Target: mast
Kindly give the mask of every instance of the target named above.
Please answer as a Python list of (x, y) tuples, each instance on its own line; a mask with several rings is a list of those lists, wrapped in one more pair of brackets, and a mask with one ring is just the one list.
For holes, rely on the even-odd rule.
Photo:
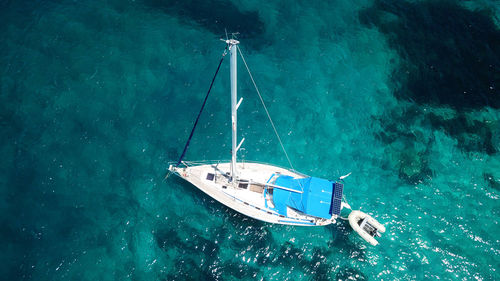
[(225, 40), (228, 45), (229, 43), (230, 57), (230, 68), (231, 90), (231, 107), (232, 147), (231, 152), (232, 156), (231, 161), (231, 178), (233, 181), (237, 178), (238, 174), (236, 166), (237, 158), (237, 151), (239, 147), (237, 144), (237, 109), (241, 101), (237, 103), (237, 46), (240, 42), (234, 39)]

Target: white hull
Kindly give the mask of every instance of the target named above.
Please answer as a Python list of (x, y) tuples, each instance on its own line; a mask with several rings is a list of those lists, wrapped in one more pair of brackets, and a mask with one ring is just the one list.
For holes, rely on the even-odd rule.
[[(183, 162), (186, 167), (178, 167), (170, 166), (169, 170), (189, 182), (214, 199), (232, 209), (238, 212), (255, 219), (271, 223), (291, 225), (312, 226), (319, 226), (334, 223), (337, 216), (333, 215), (331, 219), (325, 219), (306, 215), (292, 208), (288, 207), (286, 216), (281, 215), (273, 209), (272, 193), (266, 192), (264, 186), (268, 183), (272, 184), (274, 178), (279, 175), (287, 175), (297, 178), (303, 178), (307, 176), (283, 168), (270, 165), (251, 162), (237, 163), (237, 167), (239, 178), (235, 183), (230, 181), (229, 176), (231, 169), (231, 162), (208, 164), (195, 164), (195, 162)], [(272, 189), (272, 185), (267, 187)]]
[[(341, 213), (341, 209), (345, 206), (350, 210), (349, 204), (343, 202), (343, 181), (350, 173), (334, 181), (313, 177), (309, 177), (292, 170), (262, 163), (237, 161), (237, 154), (245, 139), (243, 137), (238, 144), (237, 131), (237, 111), (243, 99), (237, 100), (237, 58), (239, 40), (226, 38), (227, 45), (201, 108), (177, 165), (169, 165), (169, 171), (189, 182), (214, 199), (228, 207), (242, 214), (255, 219), (270, 223), (305, 226), (322, 226), (332, 224)], [(227, 50), (230, 52), (231, 106), (231, 162), (195, 162), (181, 161), (184, 157), (222, 62)], [(370, 217), (358, 226), (359, 218), (356, 212), (349, 219), (352, 226), (359, 234), (373, 245), (379, 243), (374, 239), (372, 234), (378, 234), (377, 230), (385, 231), (384, 227)], [(243, 56), (239, 52), (279, 142), (290, 166), (293, 166), (280, 138), (266, 106)]]
[[(357, 210), (355, 210), (350, 213), (348, 219), (351, 226), (363, 239), (369, 243), (374, 246), (378, 245), (378, 241), (374, 237), (380, 237), (380, 233), (384, 233), (386, 230), (385, 226), (384, 226), (367, 214)], [(364, 223), (368, 223), (370, 225), (369, 229), (371, 229), (372, 233), (368, 232), (366, 228), (364, 227)], [(364, 219), (367, 222), (363, 222)]]

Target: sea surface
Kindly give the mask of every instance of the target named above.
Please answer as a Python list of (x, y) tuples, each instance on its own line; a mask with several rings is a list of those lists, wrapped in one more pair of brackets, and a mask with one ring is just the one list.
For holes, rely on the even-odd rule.
[[(217, 1), (115, 0), (87, 1), (51, 0), (0, 0), (0, 280), (463, 280), (500, 280), (500, 1), (387, 0), (279, 1), (221, 0)], [(351, 172), (345, 183), (345, 196), (352, 207), (370, 213), (388, 227), (378, 247), (368, 246), (343, 220), (331, 226), (314, 228), (272, 225), (244, 217), (222, 205), (176, 177), (164, 178), (169, 162), (178, 160), (224, 48), (225, 29), (230, 33), (239, 32), (240, 45), (296, 170), (310, 175), (332, 179)], [(225, 60), (186, 156), (186, 160), (230, 159), (229, 63)], [(239, 158), (289, 166), (245, 70), (240, 62), (239, 93), (244, 99), (239, 111), (239, 136), (247, 138)]]

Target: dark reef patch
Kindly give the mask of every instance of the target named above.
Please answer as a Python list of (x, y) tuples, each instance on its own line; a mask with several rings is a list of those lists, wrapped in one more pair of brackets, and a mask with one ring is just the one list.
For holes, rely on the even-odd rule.
[[(183, 258), (177, 259), (173, 270), (166, 276), (166, 280), (223, 280), (212, 274), (210, 267), (218, 263), (219, 246), (214, 242), (201, 236), (193, 229), (189, 229), (185, 232), (193, 234), (188, 239), (179, 236), (179, 230), (170, 226), (161, 225), (161, 228), (156, 231), (155, 236), (156, 243), (162, 250), (167, 251), (174, 249), (180, 253)], [(205, 261), (202, 263), (199, 261)], [(196, 268), (199, 270), (194, 270)]]
[(194, 280), (192, 281), (199, 280), (222, 280), (224, 279), (214, 277), (206, 268), (199, 268), (198, 264), (194, 261), (189, 259), (180, 259), (176, 261), (173, 271), (176, 274), (168, 274), (164, 280)]
[(390, 46), (396, 50), (405, 62), (393, 75), (395, 82), (403, 84), (395, 93), (398, 98), (405, 99), (410, 99), (420, 104), (445, 105), (458, 109), (475, 109), (487, 106), (500, 109), (500, 31), (492, 20), (492, 14), (487, 11), (471, 11), (461, 7), (454, 1), (428, 1), (411, 3), (404, 1), (391, 1), (377, 0), (372, 7), (360, 12), (359, 16), (361, 23), (370, 26), (375, 26), (387, 36)]
[(376, 135), (376, 138), (387, 144), (385, 152), (387, 157), (385, 157), (385, 168), (398, 171), (399, 178), (408, 184), (415, 184), (424, 180), (432, 176), (433, 172), (429, 167), (428, 162), (428, 158), (431, 153), (429, 149), (434, 140), (433, 138), (425, 135), (420, 129), (421, 126), (427, 127), (431, 126), (423, 113), (417, 106), (412, 106), (407, 111), (401, 112), (396, 110), (388, 111), (386, 115), (375, 121), (381, 129)]
[(268, 245), (276, 248), (272, 255), (257, 255), (257, 265), (270, 267), (277, 266), (284, 266), (291, 269), (296, 268), (301, 269), (312, 276), (313, 276), (311, 280), (329, 280), (332, 273), (333, 267), (327, 262), (327, 257), (331, 251), (325, 250), (325, 248), (315, 247), (312, 250), (312, 255), (310, 259), (308, 259), (307, 255), (303, 250), (292, 243), (287, 241), (278, 248), (278, 245)]
[(500, 133), (500, 123), (496, 120), (479, 121), (468, 118), (466, 114), (452, 111), (452, 116), (448, 116), (430, 108), (426, 110), (414, 105), (403, 112), (395, 110), (388, 111), (384, 116), (375, 120), (381, 130), (376, 133), (376, 138), (387, 145), (386, 151), (387, 167), (398, 170), (399, 178), (410, 184), (415, 184), (433, 176), (433, 172), (429, 167), (429, 158), (432, 153), (429, 149), (434, 141), (434, 137), (425, 134), (426, 128), (440, 130), (457, 140), (456, 145), (459, 149), (465, 152), (477, 152), (492, 155), (498, 152)]
[(192, 228), (186, 232), (192, 234), (189, 239), (183, 239), (178, 235), (178, 231), (172, 228), (166, 227), (156, 233), (156, 242), (163, 250), (167, 251), (174, 248), (181, 253), (182, 258), (177, 259), (174, 267), (166, 277), (166, 280), (222, 280), (227, 279), (232, 280), (237, 279), (248, 278), (254, 276), (258, 273), (257, 269), (243, 262), (237, 260), (223, 263), (219, 258), (219, 246), (214, 242), (202, 237)]
[(349, 267), (342, 267), (338, 272), (336, 275), (335, 281), (336, 280), (368, 280), (368, 278), (360, 271), (356, 269)]
[[(376, 120), (382, 129), (376, 134), (380, 140), (388, 145), (387, 153), (392, 154), (391, 165), (399, 171), (399, 177), (409, 183), (414, 183), (430, 176), (432, 172), (427, 165), (427, 152), (419, 144), (431, 145), (432, 139), (425, 139), (422, 132), (415, 128), (428, 126), (434, 130), (441, 130), (457, 140), (457, 147), (466, 152), (483, 152), (491, 155), (497, 152), (498, 148), (495, 144), (499, 130), (497, 122), (470, 119), (467, 113), (490, 108), (500, 109), (500, 31), (493, 21), (493, 13), (486, 10), (471, 11), (462, 7), (454, 1), (423, 1), (415, 2), (376, 0), (373, 5), (359, 13), (360, 22), (366, 26), (375, 27), (387, 37), (390, 47), (397, 51), (401, 59), (400, 65), (392, 74), (392, 86), (395, 97), (401, 100), (409, 101), (415, 105), (404, 112), (389, 112)], [(447, 116), (439, 112), (443, 110), (453, 112)]]
[(495, 146), (495, 139), (494, 134), (499, 128), (497, 122), (490, 123), (482, 122), (475, 120), (468, 120), (465, 115), (461, 113), (457, 115), (457, 117), (450, 119), (445, 119), (431, 112), (428, 114), (428, 118), (431, 124), (434, 128), (441, 128), (449, 134), (458, 140), (458, 146), (465, 151), (472, 151), (483, 152), (491, 155), (497, 152), (497, 148)]
[(483, 176), (484, 178), (491, 188), (495, 189), (500, 191), (500, 181), (497, 181), (493, 175), (489, 173), (485, 173)]
[(166, 13), (177, 16), (181, 19), (185, 19), (189, 23), (196, 22), (199, 26), (204, 28), (217, 35), (223, 35), (226, 28), (228, 32), (237, 32), (241, 33), (238, 37), (245, 40), (245, 44), (254, 48), (259, 48), (266, 41), (257, 39), (265, 32), (265, 26), (256, 11), (241, 11), (236, 5), (231, 2), (226, 0), (218, 1), (206, 1), (188, 0), (184, 1), (174, 0), (144, 0), (146, 5), (163, 11)]
[(176, 248), (184, 254), (187, 254), (191, 256), (196, 255), (202, 254), (208, 258), (212, 256), (216, 256), (219, 250), (219, 246), (214, 242), (210, 240), (206, 239), (202, 237), (193, 230), (187, 232), (193, 234), (187, 239), (182, 239), (177, 235), (177, 230), (172, 228), (167, 227), (162, 229), (156, 233), (155, 238), (158, 245), (161, 249), (167, 250), (171, 248)]
[(332, 272), (332, 267), (329, 263), (326, 257), (326, 253), (320, 248), (315, 248), (313, 252), (313, 256), (310, 263), (310, 267), (314, 269), (313, 276), (313, 280), (331, 280), (330, 276)]
[[(263, 222), (254, 220), (255, 219), (249, 219), (238, 213), (233, 216), (230, 216), (231, 219), (236, 219), (236, 215), (239, 217), (240, 221), (237, 225), (236, 221), (230, 223), (231, 227), (232, 227), (231, 232), (236, 234), (232, 240), (231, 238), (230, 246), (232, 250), (238, 251), (244, 248), (247, 248), (247, 251), (257, 254), (259, 250), (265, 249), (269, 245), (274, 243), (274, 240), (270, 231), (265, 227)], [(230, 210), (230, 212), (235, 213), (234, 210)], [(250, 241), (250, 246), (247, 245)], [(245, 221), (241, 221), (242, 218)]]
[(352, 241), (348, 236), (354, 235), (361, 244), (361, 239), (358, 239), (357, 234), (352, 231), (348, 223), (344, 221), (341, 221), (334, 225), (328, 226), (331, 230), (332, 234), (332, 240), (328, 241), (327, 245), (329, 250), (333, 252), (336, 251), (349, 251), (345, 254), (354, 259), (361, 260), (366, 260), (366, 255), (365, 250), (359, 247), (358, 243)]

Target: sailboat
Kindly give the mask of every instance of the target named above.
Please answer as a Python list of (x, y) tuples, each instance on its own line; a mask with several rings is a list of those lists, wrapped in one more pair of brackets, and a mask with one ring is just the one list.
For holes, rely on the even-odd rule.
[[(281, 140), (239, 47), (239, 41), (233, 38), (225, 40), (226, 46), (215, 75), (190, 136), (179, 161), (170, 163), (168, 170), (170, 174), (174, 174), (190, 183), (214, 199), (233, 210), (251, 218), (270, 223), (299, 226), (323, 226), (335, 223), (340, 216), (343, 208), (351, 208), (343, 198), (344, 180), (348, 175), (342, 176), (335, 180), (330, 180), (309, 176), (296, 171), (292, 165)], [(239, 143), (237, 137), (237, 111), (243, 100), (237, 100), (237, 62), (238, 52), (248, 71), (273, 128), (289, 162), (291, 169), (265, 163), (238, 160), (238, 153), (244, 141), (244, 137)], [(232, 134), (231, 145), (231, 161), (183, 161), (184, 156), (222, 62), (228, 50), (230, 54), (231, 105), (231, 130)], [(385, 232), (385, 227), (366, 214), (357, 211), (356, 216), (349, 217), (351, 224), (360, 235), (373, 245), (378, 243), (374, 238)]]

